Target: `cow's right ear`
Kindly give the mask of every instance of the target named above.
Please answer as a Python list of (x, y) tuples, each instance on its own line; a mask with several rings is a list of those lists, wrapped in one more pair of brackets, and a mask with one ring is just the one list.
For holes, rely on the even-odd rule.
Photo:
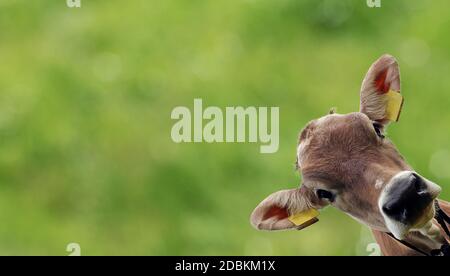
[(250, 219), (251, 224), (258, 230), (267, 230), (269, 231), (278, 230), (301, 229), (305, 228), (318, 221), (318, 211), (310, 207), (309, 199), (305, 190), (299, 189), (294, 189), (290, 190), (284, 190), (274, 193), (269, 196), (258, 205), (253, 212)]
[(382, 125), (386, 125), (390, 122), (394, 121), (398, 121), (403, 102), (403, 99), (400, 93), (401, 88), (400, 79), (400, 73), (398, 64), (395, 58), (390, 55), (384, 55), (374, 63), (373, 63), (363, 81), (360, 93), (360, 111), (368, 116), (372, 121), (376, 121)]

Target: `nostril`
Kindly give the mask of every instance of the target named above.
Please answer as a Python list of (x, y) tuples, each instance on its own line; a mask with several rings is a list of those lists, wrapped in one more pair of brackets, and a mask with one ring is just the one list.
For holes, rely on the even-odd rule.
[(382, 207), (382, 208), (385, 214), (390, 215), (395, 215), (399, 213), (399, 208), (398, 208), (395, 206), (391, 204), (388, 204)]
[(382, 209), (384, 213), (384, 214), (401, 222), (405, 222), (408, 218), (409, 212), (407, 209), (408, 208), (401, 207), (398, 205), (386, 204), (388, 205), (383, 206)]
[(411, 182), (409, 183), (413, 184), (414, 189), (419, 195), (427, 193), (426, 189), (426, 185), (424, 181), (423, 181), (421, 177), (414, 173), (411, 177), (410, 180)]
[(400, 221), (406, 221), (408, 217), (409, 212), (408, 211), (406, 208), (404, 209), (403, 209), (402, 213), (401, 211)]

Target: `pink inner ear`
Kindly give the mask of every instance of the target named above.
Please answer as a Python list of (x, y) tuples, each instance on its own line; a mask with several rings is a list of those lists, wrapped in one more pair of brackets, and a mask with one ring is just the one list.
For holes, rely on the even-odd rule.
[(286, 209), (275, 206), (272, 206), (264, 215), (263, 220), (265, 220), (270, 218), (275, 217), (279, 220), (287, 218), (289, 216)]
[(384, 94), (388, 92), (390, 88), (390, 84), (388, 83), (386, 83), (387, 73), (388, 75), (388, 69), (387, 69), (378, 74), (378, 75), (375, 79), (375, 85), (377, 89), (377, 90), (380, 94)]

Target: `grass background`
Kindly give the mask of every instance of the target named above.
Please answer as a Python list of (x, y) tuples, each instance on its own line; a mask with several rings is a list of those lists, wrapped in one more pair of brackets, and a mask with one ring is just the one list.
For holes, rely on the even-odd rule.
[[(450, 96), (450, 37), (450, 5), (447, 0), (419, 1), (396, 0), (382, 1), (382, 9), (369, 9), (365, 0), (214, 0), (183, 0), (82, 1), (81, 9), (68, 9), (64, 0), (42, 1), (0, 0), (0, 254), (38, 254), (67, 255), (65, 248), (70, 241), (80, 243), (82, 255), (142, 255), (367, 255), (366, 246), (373, 240), (368, 230), (342, 213), (330, 208), (321, 213), (321, 223), (300, 232), (264, 233), (253, 231), (248, 221), (250, 212), (267, 195), (277, 190), (299, 186), (300, 178), (293, 168), (298, 131), (310, 120), (326, 114), (331, 107), (337, 107), (340, 113), (358, 111), (360, 84), (370, 64), (383, 53), (391, 53), (398, 58), (402, 70), (403, 90), (406, 100), (400, 123), (390, 127), (389, 136), (417, 171), (444, 187), (443, 198), (450, 200)], [(261, 155), (257, 144), (174, 144), (170, 138), (172, 108), (180, 105), (192, 108), (194, 98), (202, 98), (205, 106), (280, 106), (280, 148), (276, 154)]]

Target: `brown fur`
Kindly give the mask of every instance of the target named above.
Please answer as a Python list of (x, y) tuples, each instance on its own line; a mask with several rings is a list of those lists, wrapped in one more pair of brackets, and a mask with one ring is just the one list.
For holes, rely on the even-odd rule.
[[(386, 187), (394, 177), (404, 172), (408, 173), (412, 170), (391, 141), (380, 134), (390, 122), (386, 118), (386, 100), (385, 93), (390, 90), (400, 92), (400, 75), (397, 62), (392, 56), (384, 55), (370, 67), (361, 87), (361, 103), (360, 112), (341, 115), (332, 113), (309, 123), (299, 135), (296, 166), (302, 175), (302, 184), (300, 188), (280, 191), (271, 195), (259, 204), (252, 213), (251, 222), (254, 227), (264, 230), (278, 230), (293, 229), (297, 227), (289, 220), (289, 216), (312, 208), (320, 209), (330, 204), (373, 229), (374, 236), (379, 244), (384, 255), (414, 255), (418, 254), (385, 234), (389, 229), (378, 204)], [(427, 237), (417, 232), (404, 232), (407, 241), (426, 251), (433, 249), (445, 238), (437, 237), (441, 240), (432, 240), (428, 231)], [(425, 223), (429, 221), (433, 210), (431, 204), (423, 212), (420, 219)], [(335, 196), (331, 198), (319, 198), (318, 193), (322, 189)], [(441, 201), (443, 210), (450, 214), (450, 206), (447, 202)], [(433, 228), (434, 234), (438, 237), (439, 229)], [(374, 123), (378, 124), (382, 129), (375, 129)]]
[[(308, 187), (315, 187), (308, 182), (326, 182), (328, 187), (340, 193), (342, 197), (338, 208), (361, 220), (365, 220), (368, 215), (377, 213), (377, 201), (380, 191), (373, 187), (378, 178), (388, 180), (400, 171), (410, 169), (393, 144), (388, 140), (377, 137), (370, 119), (362, 113), (353, 113), (346, 115), (330, 115), (310, 123), (300, 135), (300, 144), (308, 143), (299, 153), (299, 161), (304, 184)], [(374, 220), (372, 225), (382, 225), (382, 216), (372, 216)]]

